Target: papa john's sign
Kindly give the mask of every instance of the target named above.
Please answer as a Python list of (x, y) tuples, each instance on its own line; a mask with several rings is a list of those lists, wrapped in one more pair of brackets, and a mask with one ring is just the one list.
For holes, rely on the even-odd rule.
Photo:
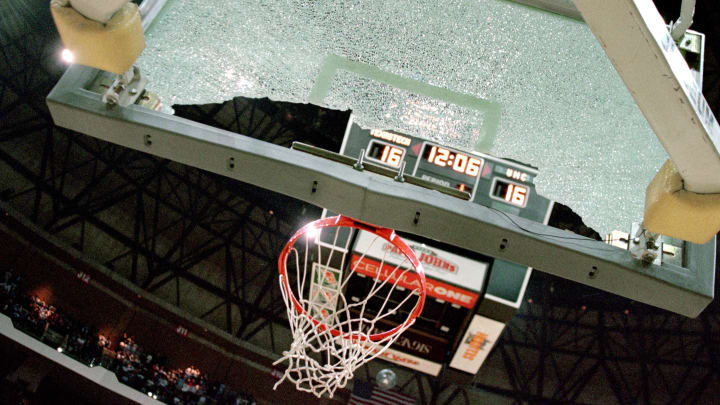
[[(488, 269), (488, 263), (481, 262), (414, 241), (407, 238), (402, 239), (412, 248), (424, 268), (426, 276), (432, 279), (454, 284), (476, 292), (481, 291)], [(354, 246), (354, 251), (379, 261), (383, 260), (393, 268), (397, 266), (409, 267), (407, 260), (397, 248), (383, 239), (364, 231), (360, 231)]]

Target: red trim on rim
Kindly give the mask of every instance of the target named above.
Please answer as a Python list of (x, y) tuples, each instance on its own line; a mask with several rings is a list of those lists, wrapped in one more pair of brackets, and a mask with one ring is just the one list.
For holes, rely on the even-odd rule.
[[(286, 262), (289, 254), (296, 241), (311, 228), (317, 229), (343, 226), (362, 230), (376, 234), (399, 249), (408, 259), (419, 277), (421, 286), (418, 301), (407, 320), (394, 328), (384, 332), (371, 335), (366, 338), (372, 341), (378, 341), (395, 334), (405, 327), (411, 325), (422, 312), (426, 296), (426, 280), (423, 267), (412, 250), (392, 229), (378, 227), (341, 215), (320, 219), (307, 224), (297, 231), (289, 240), (283, 249), (278, 259), (278, 267), (282, 282), (281, 287), (285, 289), (296, 311), (301, 314), (306, 314), (318, 328), (325, 329), (325, 325), (308, 314), (297, 300), (290, 288), (287, 276)], [(354, 332), (345, 334), (345, 339), (367, 339), (363, 336)], [(341, 336), (341, 332), (335, 329), (330, 329), (330, 333), (334, 336)]]

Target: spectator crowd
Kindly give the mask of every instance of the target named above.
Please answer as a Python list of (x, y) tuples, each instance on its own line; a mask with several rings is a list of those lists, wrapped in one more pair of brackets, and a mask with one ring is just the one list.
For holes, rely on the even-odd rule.
[(147, 351), (130, 336), (123, 334), (114, 351), (109, 338), (98, 333), (96, 328), (78, 322), (63, 310), (47, 303), (38, 297), (21, 293), (19, 289), (21, 277), (8, 270), (0, 278), (0, 311), (11, 318), (15, 327), (23, 331), (29, 335), (90, 366), (100, 365), (114, 372), (120, 382), (130, 386), (164, 403), (175, 405), (255, 405), (253, 398), (246, 393), (233, 391), (225, 384), (209, 380), (195, 367), (172, 369), (167, 366), (167, 359), (163, 356)]

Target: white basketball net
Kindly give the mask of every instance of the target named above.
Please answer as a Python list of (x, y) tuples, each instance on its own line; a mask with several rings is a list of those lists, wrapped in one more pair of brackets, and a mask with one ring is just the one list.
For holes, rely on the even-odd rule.
[[(327, 394), (332, 397), (336, 389), (344, 387), (353, 376), (356, 369), (382, 354), (413, 322), (402, 325), (398, 331), (375, 341), (370, 340), (370, 335), (392, 329), (384, 325), (376, 325), (379, 321), (394, 314), (413, 297), (418, 301), (420, 288), (408, 289), (398, 286), (398, 282), (414, 270), (406, 256), (400, 265), (393, 265), (382, 273), (387, 278), (370, 277), (372, 286), (367, 296), (346, 300), (344, 290), (351, 278), (359, 277), (355, 270), (365, 257), (365, 253), (346, 271), (331, 268), (330, 263), (341, 255), (341, 263), (347, 263), (349, 237), (343, 248), (336, 246), (341, 229), (350, 229), (346, 227), (323, 228), (323, 232), (335, 232), (332, 244), (319, 242), (319, 237), (306, 234), (296, 241), (289, 252), (286, 263), (288, 283), (303, 312), (297, 311), (287, 290), (281, 273), (280, 284), (293, 338), (291, 346), (274, 365), (287, 360), (288, 367), (274, 388), (287, 379), (296, 385), (298, 390), (312, 393), (318, 397)], [(367, 304), (375, 296), (375, 308), (382, 301), (379, 311), (368, 312)], [(375, 236), (372, 244), (386, 242), (379, 236)], [(386, 265), (387, 249), (379, 267)], [(406, 295), (400, 300), (396, 299), (399, 294)]]

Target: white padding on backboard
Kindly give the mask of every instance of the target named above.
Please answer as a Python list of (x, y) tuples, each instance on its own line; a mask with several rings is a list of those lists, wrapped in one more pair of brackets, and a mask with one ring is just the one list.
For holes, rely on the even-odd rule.
[(113, 14), (119, 10), (123, 5), (130, 0), (69, 0), (72, 7), (81, 14), (90, 19), (104, 23), (108, 22), (112, 18)]

